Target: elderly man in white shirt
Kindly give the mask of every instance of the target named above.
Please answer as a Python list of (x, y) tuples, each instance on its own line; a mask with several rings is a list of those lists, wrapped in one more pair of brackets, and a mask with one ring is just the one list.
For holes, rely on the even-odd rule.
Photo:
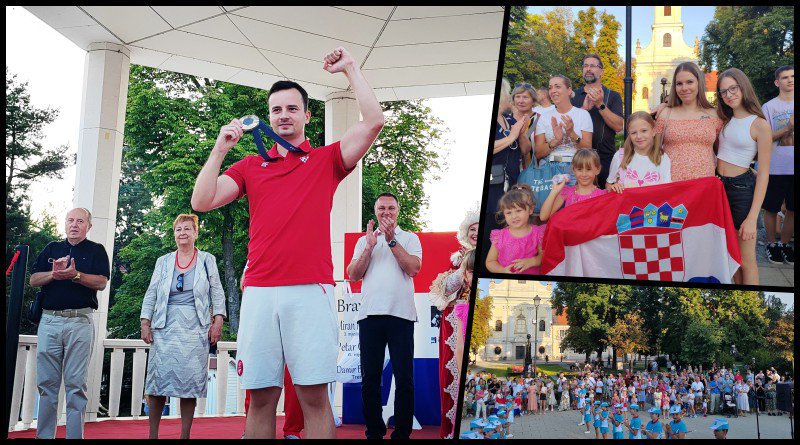
[(352, 260), (347, 269), (350, 279), (355, 281), (363, 279), (361, 307), (358, 316), (362, 381), (362, 404), (366, 427), (366, 438), (383, 438), (387, 431), (382, 416), (381, 383), (385, 351), (388, 345), (396, 387), (394, 412), (395, 428), (392, 434), (392, 439), (409, 439), (412, 427), (414, 403), (413, 367), (414, 339), (414, 324), (417, 320), (414, 298), (413, 278), (421, 269), (422, 251), (419, 239), (416, 234), (404, 231), (396, 225), (400, 207), (397, 198), (388, 192), (379, 196), (375, 204), (375, 213), (380, 228), (374, 230), (374, 222), (370, 219), (365, 235), (358, 240)]

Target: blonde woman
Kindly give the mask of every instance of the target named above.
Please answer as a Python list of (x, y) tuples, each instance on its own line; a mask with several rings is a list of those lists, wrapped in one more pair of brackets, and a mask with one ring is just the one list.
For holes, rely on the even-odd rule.
[(197, 398), (205, 398), (207, 390), (209, 345), (215, 344), (220, 338), (224, 319), (226, 315), (224, 292), (221, 283), (215, 257), (194, 247), (199, 230), (198, 215), (182, 214), (174, 220), (173, 227), (176, 250), (157, 259), (151, 281), (143, 300), (141, 315), (141, 338), (151, 346), (148, 361), (145, 392), (148, 396), (149, 419), (150, 423), (149, 438), (157, 439), (161, 415), (167, 397), (180, 397), (181, 427), (181, 439), (189, 439)]
[[(512, 109), (512, 99), (509, 93), (510, 86), (507, 80), (503, 79), (499, 99), (498, 112), (496, 117), (495, 136), (491, 161), (492, 165), (490, 173), (486, 211), (485, 226), (483, 230), (483, 245), (489, 246), (489, 235), (492, 230), (500, 228), (493, 216), (497, 210), (497, 205), (502, 195), (516, 183), (520, 173), (521, 155), (531, 151), (531, 142), (526, 133), (530, 122), (530, 115), (524, 114), (522, 120), (517, 120), (511, 115)], [(483, 249), (482, 257), (480, 263), (485, 264), (487, 249)]]

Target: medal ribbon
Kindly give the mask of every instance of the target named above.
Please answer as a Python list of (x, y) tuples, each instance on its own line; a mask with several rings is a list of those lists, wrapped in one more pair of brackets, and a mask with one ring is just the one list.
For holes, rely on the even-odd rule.
[(256, 128), (249, 130), (252, 134), (260, 155), (268, 162), (275, 161), (279, 159), (270, 157), (264, 145), (261, 133), (262, 131), (279, 144), (291, 152), (300, 153), (304, 153), (304, 151), (290, 143), (280, 136), (262, 120), (255, 116), (245, 116), (242, 120), (243, 125), (251, 125), (253, 117), (258, 120), (258, 124)]

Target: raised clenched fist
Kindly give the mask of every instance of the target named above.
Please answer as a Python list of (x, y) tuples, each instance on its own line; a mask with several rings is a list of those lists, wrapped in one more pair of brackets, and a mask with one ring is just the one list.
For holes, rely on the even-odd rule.
[(345, 48), (341, 47), (337, 47), (336, 49), (325, 55), (323, 68), (330, 73), (334, 73), (343, 72), (347, 67), (352, 65), (355, 63), (353, 58)]

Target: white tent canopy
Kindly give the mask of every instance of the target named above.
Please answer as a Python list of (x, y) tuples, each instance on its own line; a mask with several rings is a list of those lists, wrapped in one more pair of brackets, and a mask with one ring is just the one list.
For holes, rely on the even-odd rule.
[(96, 42), (116, 43), (130, 49), (130, 63), (211, 78), (259, 88), (268, 88), (274, 81), (287, 78), (301, 83), (313, 98), (324, 100), (329, 94), (344, 91), (347, 87), (344, 76), (332, 76), (321, 70), (323, 54), (337, 46), (345, 46), (360, 63), (367, 79), (381, 101), (460, 96), (494, 93), (504, 9), (498, 6), (474, 7), (360, 6), (356, 7), (178, 6), (85, 6), (32, 7), (28, 10), (83, 49)]

